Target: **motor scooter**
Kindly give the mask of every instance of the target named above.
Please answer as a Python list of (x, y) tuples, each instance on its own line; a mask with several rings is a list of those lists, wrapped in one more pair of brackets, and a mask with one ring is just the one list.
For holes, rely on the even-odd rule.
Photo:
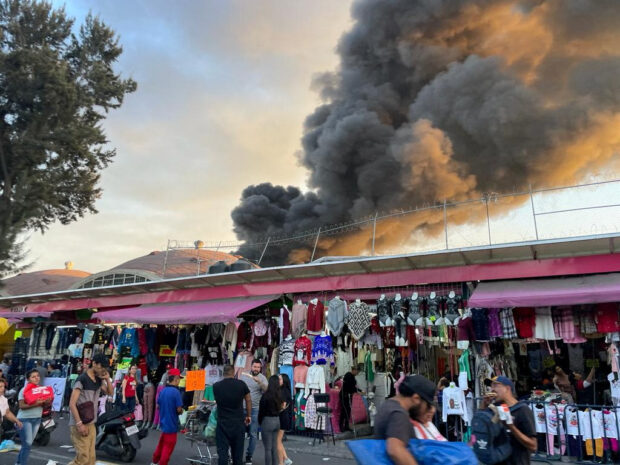
[(127, 463), (132, 462), (136, 455), (137, 451), (141, 446), (140, 441), (148, 435), (148, 430), (144, 429), (139, 429), (135, 422), (134, 414), (120, 409), (114, 409), (101, 415), (96, 422), (97, 429), (96, 448), (115, 458)]
[(49, 443), (51, 437), (51, 433), (58, 427), (53, 417), (52, 412), (52, 407), (50, 406), (45, 408), (42, 413), (41, 423), (38, 430), (34, 440), (34, 444), (40, 446), (47, 446)]

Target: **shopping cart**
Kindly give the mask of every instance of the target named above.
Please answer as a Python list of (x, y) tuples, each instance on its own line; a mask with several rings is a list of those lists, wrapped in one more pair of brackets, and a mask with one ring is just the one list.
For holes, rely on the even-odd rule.
[(215, 402), (211, 401), (202, 401), (199, 405), (189, 410), (184, 427), (184, 432), (185, 439), (189, 441), (193, 451), (195, 448), (195, 454), (186, 459), (192, 465), (211, 465), (217, 461), (217, 454), (210, 449), (215, 446), (215, 438), (206, 436), (205, 431), (212, 413), (215, 407)]

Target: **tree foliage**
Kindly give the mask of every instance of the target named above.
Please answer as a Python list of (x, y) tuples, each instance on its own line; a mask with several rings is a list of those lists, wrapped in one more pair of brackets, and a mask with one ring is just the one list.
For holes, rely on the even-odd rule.
[(97, 17), (89, 15), (78, 30), (63, 8), (54, 9), (50, 3), (30, 0), (0, 0), (0, 274), (14, 271), (23, 254), (20, 236), (31, 230), (45, 231), (52, 222), (70, 223), (89, 212), (96, 213), (95, 201), (102, 194), (98, 184), (100, 173), (112, 160), (116, 150), (110, 148), (101, 124), (110, 110), (120, 107), (126, 94), (135, 91), (136, 83), (131, 79), (124, 79), (112, 69), (122, 52), (116, 34)]

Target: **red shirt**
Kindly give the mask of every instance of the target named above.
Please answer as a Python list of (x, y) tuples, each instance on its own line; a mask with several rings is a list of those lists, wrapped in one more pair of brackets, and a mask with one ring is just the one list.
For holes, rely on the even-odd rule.
[(618, 303), (601, 303), (596, 306), (597, 331), (603, 333), (616, 332), (620, 331), (620, 315), (618, 311)]
[(126, 380), (125, 390), (125, 394), (124, 392), (126, 398), (135, 397), (136, 395), (136, 390), (137, 382), (135, 378), (131, 376), (127, 375), (126, 375), (124, 379)]
[(324, 307), (323, 302), (319, 301), (316, 305), (309, 303), (307, 311), (307, 330), (310, 332), (317, 333), (321, 332), (323, 328), (324, 316)]
[(521, 338), (532, 338), (534, 333), (535, 324), (536, 320), (534, 308), (515, 308), (513, 314), (515, 323), (518, 333)]

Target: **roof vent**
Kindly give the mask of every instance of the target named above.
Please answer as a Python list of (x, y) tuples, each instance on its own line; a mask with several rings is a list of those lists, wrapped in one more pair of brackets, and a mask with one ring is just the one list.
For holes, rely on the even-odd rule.
[(198, 249), (203, 248), (205, 244), (204, 243), (202, 240), (196, 240), (194, 243), (195, 248)]
[(72, 261), (67, 261), (64, 263), (65, 269), (66, 270), (72, 270), (74, 265)]

